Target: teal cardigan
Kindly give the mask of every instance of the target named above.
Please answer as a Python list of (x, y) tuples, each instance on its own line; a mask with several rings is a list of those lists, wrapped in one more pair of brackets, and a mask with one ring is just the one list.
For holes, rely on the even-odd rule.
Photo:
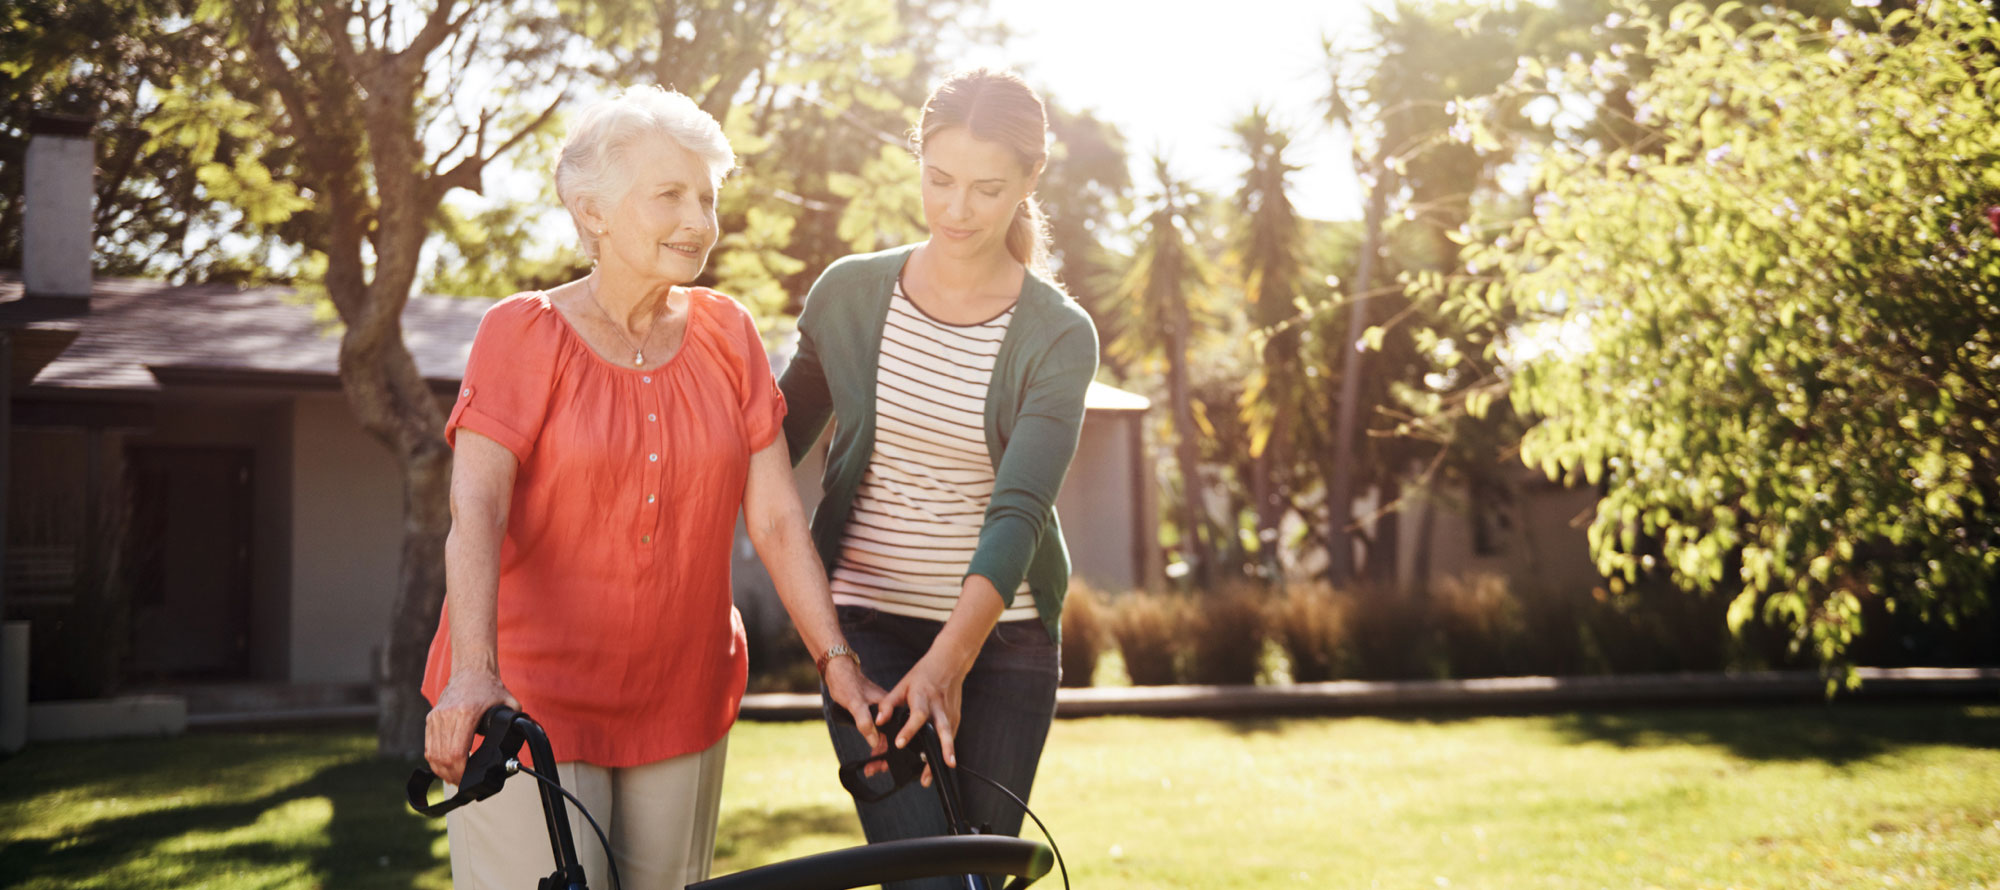
[[(1098, 364), (1097, 333), (1088, 315), (1056, 286), (1031, 273), (1025, 279), (996, 363), (985, 405), (985, 434), (996, 481), (968, 573), (986, 576), (1010, 606), (1025, 577), (1040, 618), (1058, 642), (1070, 564), (1053, 505), (1077, 445), (1085, 410), (1085, 396)], [(799, 346), (780, 383), (788, 408), (783, 430), (795, 465), (820, 436), (831, 417), (838, 417), (822, 481), (824, 498), (812, 518), (811, 531), (818, 554), (830, 576), (836, 564), (856, 493), (875, 449), (875, 374), (892, 288), (914, 245), (846, 258), (831, 264), (811, 288), (798, 321)]]

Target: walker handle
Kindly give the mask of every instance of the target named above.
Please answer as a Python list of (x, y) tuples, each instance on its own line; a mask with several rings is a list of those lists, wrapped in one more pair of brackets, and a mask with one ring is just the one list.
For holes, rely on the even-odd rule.
[(428, 817), (438, 817), (467, 804), (486, 799), (497, 793), (518, 764), (517, 757), (526, 737), (515, 724), (516, 718), (524, 715), (504, 705), (495, 705), (481, 717), (479, 732), (483, 741), (468, 757), (462, 780), (455, 795), (433, 804), (427, 802), (431, 786), (442, 780), (423, 765), (414, 770), (406, 786), (409, 803), (415, 812)]

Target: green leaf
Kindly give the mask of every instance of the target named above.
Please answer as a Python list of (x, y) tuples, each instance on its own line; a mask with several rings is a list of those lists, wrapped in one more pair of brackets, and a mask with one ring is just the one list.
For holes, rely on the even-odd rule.
[(1378, 325), (1364, 329), (1358, 342), (1364, 351), (1379, 352), (1382, 348), (1383, 341), (1386, 331), (1384, 327)]

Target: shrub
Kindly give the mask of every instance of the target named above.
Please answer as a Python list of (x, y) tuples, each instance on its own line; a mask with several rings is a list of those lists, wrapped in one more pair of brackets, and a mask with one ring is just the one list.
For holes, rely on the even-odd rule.
[(1422, 598), (1393, 588), (1364, 586), (1334, 594), (1346, 603), (1342, 613), (1346, 621), (1347, 650), (1352, 656), (1353, 674), (1356, 678), (1373, 680), (1436, 679), (1449, 676), (1449, 669), (1435, 630), (1427, 616)]
[(1433, 627), (1442, 635), (1445, 656), (1455, 678), (1523, 674), (1520, 661), (1526, 647), (1527, 615), (1522, 603), (1515, 597), (1505, 577), (1487, 572), (1443, 578), (1435, 585), (1429, 599), (1429, 616)]
[(1144, 592), (1132, 592), (1116, 599), (1109, 627), (1124, 660), (1131, 682), (1135, 685), (1169, 685), (1179, 681), (1185, 657), (1188, 604), (1185, 600), (1176, 596)]
[(766, 659), (749, 674), (745, 692), (751, 694), (776, 693), (814, 693), (819, 691), (821, 682), (813, 661), (796, 645), (787, 647), (782, 655)]
[(1061, 666), (1062, 676), (1061, 685), (1068, 687), (1087, 687), (1092, 685), (1094, 673), (1107, 638), (1105, 607), (1100, 604), (1099, 594), (1080, 579), (1072, 579), (1063, 606), (1062, 619)]
[(1339, 594), (1324, 583), (1290, 585), (1266, 603), (1265, 618), (1269, 635), (1284, 651), (1289, 661), (1292, 679), (1297, 682), (1316, 682), (1334, 679), (1351, 666), (1352, 654), (1348, 650), (1348, 612), (1353, 600)]
[(1266, 595), (1263, 590), (1244, 585), (1233, 585), (1203, 595), (1191, 602), (1184, 637), (1190, 644), (1189, 680), (1197, 683), (1217, 685), (1247, 685), (1255, 683), (1261, 666), (1264, 638), (1261, 604)]

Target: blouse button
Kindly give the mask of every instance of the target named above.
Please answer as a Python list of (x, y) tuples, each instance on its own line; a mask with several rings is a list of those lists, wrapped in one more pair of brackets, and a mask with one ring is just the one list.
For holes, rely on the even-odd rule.
[(656, 495), (649, 494), (647, 497), (646, 502), (650, 504), (656, 502)]
[(649, 462), (657, 462), (658, 458), (657, 452), (653, 454), (649, 454)]
[(641, 544), (650, 543), (650, 535), (643, 535), (641, 539)]
[(462, 396), (468, 396), (471, 394), (471, 390), (469, 387), (463, 389), (461, 393)]
[(649, 422), (656, 422), (657, 418), (656, 414), (650, 414), (649, 412), (648, 418)]
[(650, 375), (642, 376), (642, 382), (647, 383), (651, 383), (652, 379)]

